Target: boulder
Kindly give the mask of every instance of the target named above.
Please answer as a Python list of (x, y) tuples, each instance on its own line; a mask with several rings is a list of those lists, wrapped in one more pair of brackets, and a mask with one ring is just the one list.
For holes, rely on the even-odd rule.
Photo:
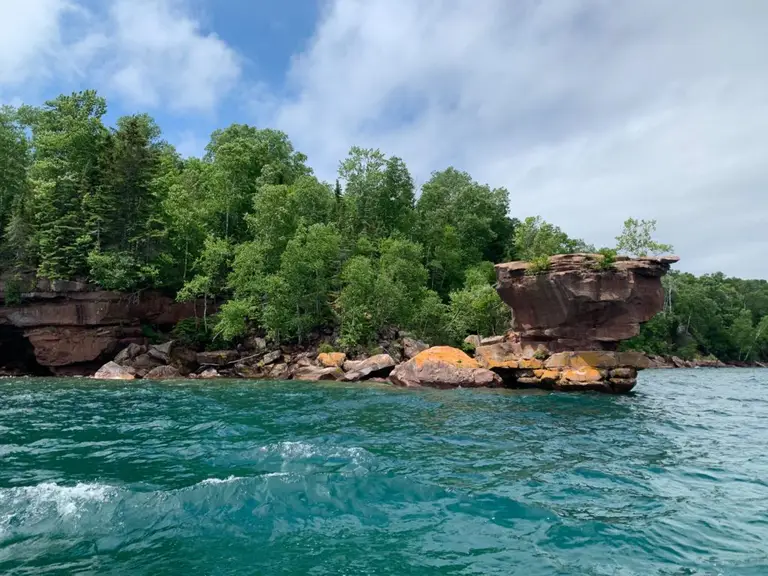
[(501, 342), (496, 344), (479, 346), (475, 350), (475, 358), (482, 367), (493, 370), (496, 369), (517, 369), (522, 358), (519, 354), (519, 348), (513, 344), (508, 342)]
[(279, 350), (274, 350), (268, 353), (261, 358), (260, 364), (266, 366), (274, 363), (281, 359), (283, 355), (282, 351), (278, 349)]
[(198, 378), (203, 379), (215, 379), (220, 377), (219, 373), (216, 369), (212, 368), (208, 368), (198, 375)]
[(480, 346), (486, 346), (498, 344), (505, 341), (505, 336), (491, 336), (489, 337), (485, 337), (480, 340)]
[(427, 344), (422, 341), (407, 337), (402, 339), (403, 354), (405, 358), (409, 360), (411, 359), (421, 352), (429, 348)]
[(239, 359), (240, 356), (238, 352), (234, 350), (220, 350), (218, 351), (211, 351), (201, 352), (197, 354), (197, 363), (202, 366), (224, 366)]
[(644, 258), (618, 257), (612, 269), (603, 271), (599, 266), (602, 256), (595, 254), (566, 254), (550, 257), (549, 270), (535, 275), (526, 274), (530, 264), (523, 261), (496, 265), (497, 289), (502, 300), (512, 308), (522, 345), (535, 347), (542, 344), (551, 352), (571, 350), (614, 350), (619, 342), (637, 336), (642, 323), (646, 322), (662, 309), (664, 300), (661, 279), (678, 257)]
[(291, 371), (286, 363), (279, 363), (269, 367), (269, 378), (276, 380), (287, 380), (291, 375)]
[(346, 354), (339, 352), (333, 352), (329, 353), (322, 353), (317, 356), (317, 361), (322, 367), (327, 368), (342, 367), (346, 361)]
[(314, 366), (306, 366), (294, 373), (294, 379), (302, 381), (337, 381), (343, 379), (345, 375), (344, 371), (338, 366), (322, 368)]
[(162, 344), (154, 345), (150, 346), (148, 350), (148, 354), (156, 360), (164, 364), (168, 364), (170, 362), (172, 349), (175, 343), (174, 341), (170, 341)]
[(247, 348), (256, 352), (261, 352), (267, 350), (267, 342), (265, 338), (259, 337), (249, 337), (245, 343)]
[(120, 351), (115, 357), (113, 361), (118, 364), (122, 365), (138, 356), (147, 352), (147, 347), (136, 343), (130, 343), (127, 347)]
[(99, 369), (94, 375), (93, 378), (107, 380), (131, 380), (135, 379), (135, 370), (130, 367), (121, 366), (112, 361), (110, 361)]
[[(80, 363), (91, 362), (98, 360), (104, 356), (111, 357), (120, 342), (121, 332), (119, 327), (46, 326), (37, 328), (26, 329), (23, 333), (33, 347), (37, 362), (42, 366), (57, 367)], [(0, 307), (0, 315), (2, 315), (2, 307)]]
[(484, 368), (475, 360), (462, 351), (455, 348), (443, 346), (428, 349), (420, 353), (410, 360), (400, 365), (391, 373), (390, 378), (393, 384), (410, 387), (425, 386), (439, 388), (474, 387), (493, 387), (500, 386), (502, 382), (501, 377), (490, 370)]
[(388, 376), (396, 364), (393, 358), (388, 354), (378, 354), (366, 359), (357, 361), (346, 361), (343, 366), (345, 372), (347, 372), (345, 379), (349, 381), (356, 381), (365, 379), (371, 377), (383, 377)]
[(481, 346), (481, 337), (478, 335), (471, 335), (466, 337), (463, 341), (464, 344), (474, 349), (476, 349)]
[(163, 380), (178, 379), (183, 378), (179, 371), (179, 370), (172, 366), (163, 365), (154, 368), (144, 375), (144, 379), (153, 380)]
[(259, 366), (252, 366), (241, 362), (232, 366), (232, 371), (234, 375), (240, 378), (251, 379), (258, 379), (264, 377), (264, 373)]

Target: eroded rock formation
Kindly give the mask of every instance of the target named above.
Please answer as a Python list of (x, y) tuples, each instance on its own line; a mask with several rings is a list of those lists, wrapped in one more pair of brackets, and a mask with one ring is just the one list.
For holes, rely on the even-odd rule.
[(526, 262), (513, 262), (496, 265), (497, 289), (503, 301), (513, 309), (522, 347), (543, 345), (551, 352), (577, 350), (615, 350), (619, 342), (632, 338), (639, 333), (640, 326), (662, 310), (664, 297), (660, 278), (669, 271), (670, 265), (678, 261), (678, 257), (644, 258), (617, 257), (612, 269), (600, 270), (601, 255), (585, 254), (570, 254), (550, 257), (550, 269), (542, 273), (533, 275), (526, 274), (531, 265)]
[(177, 303), (172, 297), (156, 292), (146, 291), (136, 295), (131, 295), (101, 290), (92, 285), (79, 282), (38, 280), (27, 279), (23, 293), (6, 294), (7, 284), (0, 279), (0, 328), (6, 336), (0, 339), (0, 368), (14, 360), (9, 356), (13, 349), (27, 348), (32, 353), (24, 370), (35, 373), (88, 374), (130, 342), (142, 343), (141, 324), (172, 326), (180, 320), (194, 315), (194, 303)]
[(561, 390), (596, 390), (615, 393), (626, 393), (635, 386), (637, 371), (649, 367), (648, 359), (642, 354), (616, 351), (619, 343), (638, 335), (641, 325), (662, 310), (664, 299), (661, 279), (678, 257), (644, 258), (617, 257), (615, 263), (603, 267), (602, 255), (586, 254), (552, 256), (547, 270), (531, 275), (531, 263), (514, 262), (497, 265), (497, 289), (502, 299), (513, 309), (517, 331), (509, 333), (502, 342), (479, 346), (476, 350), (476, 356), (481, 365), (500, 374), (506, 385), (538, 387)]

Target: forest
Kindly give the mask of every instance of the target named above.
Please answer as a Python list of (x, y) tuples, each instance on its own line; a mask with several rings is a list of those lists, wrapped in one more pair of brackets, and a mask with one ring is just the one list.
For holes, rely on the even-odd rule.
[[(283, 132), (237, 124), (213, 132), (202, 158), (183, 158), (162, 137), (160, 128), (148, 114), (123, 116), (112, 127), (104, 123), (107, 101), (91, 90), (60, 96), (41, 105), (0, 108), (0, 271), (6, 279), (6, 301), (22, 298), (24, 279), (32, 274), (51, 279), (82, 279), (124, 293), (156, 289), (204, 302), (199, 322), (176, 327), (179, 335), (212, 347), (225, 347), (256, 331), (280, 342), (302, 342), (321, 332), (333, 335), (335, 347), (346, 349), (373, 347), (382, 335), (398, 329), (433, 343), (459, 343), (468, 334), (494, 335), (507, 330), (511, 314), (494, 289), (493, 263), (519, 259), (537, 262), (552, 254), (597, 250), (536, 216), (512, 217), (508, 190), (475, 182), (469, 174), (451, 167), (433, 173), (418, 191), (403, 159), (355, 146), (339, 164), (337, 181), (321, 182)], [(728, 278), (718, 272), (698, 277), (675, 271), (665, 278), (666, 308), (627, 346), (648, 352), (692, 358), (711, 355), (726, 361), (768, 361), (768, 281)], [(628, 219), (614, 246), (601, 249), (607, 257), (616, 252), (634, 255), (667, 252), (672, 247), (653, 241), (654, 222)]]

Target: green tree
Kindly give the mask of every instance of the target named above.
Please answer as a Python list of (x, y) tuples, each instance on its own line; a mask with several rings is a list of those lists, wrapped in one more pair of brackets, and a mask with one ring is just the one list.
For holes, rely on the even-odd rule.
[(616, 237), (617, 243), (617, 251), (634, 256), (643, 257), (650, 255), (658, 255), (664, 253), (671, 253), (673, 249), (672, 245), (659, 243), (651, 238), (656, 229), (656, 220), (637, 220), (629, 217), (624, 223), (624, 228), (621, 234)]
[(288, 243), (281, 257), (280, 267), (277, 273), (265, 278), (265, 304), (262, 316), (262, 324), (276, 341), (282, 338), (296, 338), (301, 344), (311, 331), (332, 319), (330, 303), (339, 267), (341, 237), (333, 224), (314, 224), (308, 227), (302, 224)]
[(49, 101), (40, 109), (27, 108), (22, 111), (32, 128), (34, 159), (30, 172), (30, 182), (34, 196), (34, 211), (36, 215), (36, 245), (39, 252), (39, 271), (42, 276), (50, 278), (67, 278), (85, 275), (88, 269), (87, 254), (99, 240), (88, 234), (87, 218), (83, 208), (84, 200), (97, 192), (103, 184), (103, 168), (110, 134), (101, 120), (106, 111), (106, 101), (93, 91), (89, 90), (67, 96), (63, 95)]
[(586, 244), (583, 240), (571, 238), (558, 227), (543, 220), (539, 215), (535, 217), (528, 217), (515, 228), (514, 237), (514, 252), (519, 259), (529, 261), (546, 256), (561, 254), (584, 252), (594, 253), (596, 251), (593, 246)]
[(396, 157), (388, 158), (378, 150), (353, 147), (348, 156), (340, 165), (339, 174), (346, 184), (344, 194), (345, 206), (344, 210), (347, 232), (354, 236), (363, 234), (373, 238), (382, 238), (398, 232), (409, 235), (413, 221), (414, 187), (411, 176), (402, 160)]
[[(15, 108), (4, 106), (0, 108), (0, 215), (0, 265), (0, 269), (20, 264), (25, 254), (19, 251), (20, 245), (17, 236), (21, 226), (27, 226), (24, 204), (28, 196), (28, 186), (27, 173), (30, 163), (30, 145)], [(27, 241), (22, 241), (21, 245), (25, 245)]]
[(514, 223), (507, 217), (508, 205), (508, 192), (502, 188), (495, 189), (476, 183), (467, 173), (450, 168), (441, 172), (435, 172), (429, 181), (424, 184), (416, 208), (418, 215), (418, 237), (425, 248), (427, 265), (430, 273), (430, 287), (445, 295), (462, 286), (465, 269), (484, 260), (498, 260), (504, 256), (503, 247), (509, 244)]

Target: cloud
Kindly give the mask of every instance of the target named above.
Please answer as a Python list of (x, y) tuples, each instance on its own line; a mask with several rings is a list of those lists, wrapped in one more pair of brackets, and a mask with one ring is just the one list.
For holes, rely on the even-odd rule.
[(168, 109), (178, 112), (212, 112), (241, 80), (241, 62), (235, 51), (216, 35), (203, 30), (200, 22), (192, 16), (189, 4), (180, 0), (114, 0), (94, 11), (86, 3), (73, 0), (0, 0), (0, 90), (24, 90), (27, 82), (41, 84), (49, 82), (60, 85), (76, 77), (135, 107)]
[(12, 0), (0, 0), (0, 88), (18, 86), (32, 79), (49, 76), (60, 61), (61, 49), (63, 45), (61, 23), (66, 14), (76, 11), (76, 7), (64, 0), (27, 0), (23, 2)]
[(477, 180), (510, 189), (513, 216), (538, 214), (597, 245), (612, 243), (625, 217), (657, 218), (659, 240), (673, 243), (682, 257), (681, 268), (700, 273), (721, 270), (728, 274), (768, 278), (768, 239), (765, 230), (768, 214), (768, 77), (763, 73), (768, 37), (764, 32), (768, 3), (740, 0), (614, 2), (607, 0), (518, 1), (500, 0), (335, 0), (329, 3), (305, 52), (296, 56), (287, 78), (291, 98), (264, 107), (262, 115), (287, 132), (323, 177), (330, 178), (350, 145), (375, 146), (405, 159), (419, 181), (428, 178), (430, 171), (452, 165), (468, 170)]
[(202, 32), (199, 23), (185, 12), (182, 4), (168, 0), (117, 0), (110, 11), (112, 32), (111, 48), (116, 55), (106, 68), (112, 88), (127, 99), (139, 105), (155, 107), (161, 104), (180, 111), (208, 111), (214, 109), (219, 102), (234, 86), (240, 78), (241, 70), (238, 55), (216, 35)]

